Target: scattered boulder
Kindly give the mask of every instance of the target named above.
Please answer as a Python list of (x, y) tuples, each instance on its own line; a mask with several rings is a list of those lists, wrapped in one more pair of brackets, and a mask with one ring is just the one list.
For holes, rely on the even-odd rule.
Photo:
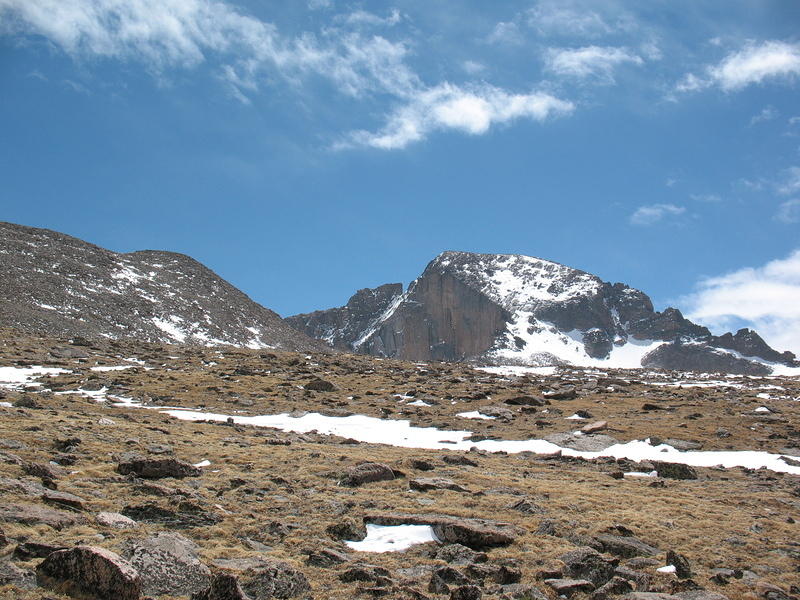
[(409, 486), (411, 490), (420, 491), (424, 492), (434, 490), (449, 490), (464, 493), (469, 493), (469, 490), (447, 478), (436, 477), (434, 478), (420, 478), (409, 480)]
[(659, 552), (658, 548), (649, 545), (635, 537), (631, 536), (619, 536), (607, 534), (600, 534), (593, 537), (602, 545), (605, 552), (625, 558), (630, 558), (638, 556), (656, 556)]
[(675, 567), (675, 574), (680, 579), (688, 579), (692, 577), (692, 571), (688, 559), (684, 556), (672, 550), (667, 550), (666, 563)]
[(0, 528), (0, 550), (9, 544), (8, 538), (5, 535), (4, 531)]
[(439, 540), (446, 543), (457, 543), (468, 547), (474, 550), (482, 550), (493, 547), (507, 545), (514, 542), (524, 530), (510, 524), (481, 519), (472, 519), (442, 515), (420, 515), (396, 513), (371, 513), (364, 516), (364, 522), (382, 525), (401, 525), (405, 524), (430, 525)]
[(145, 594), (157, 596), (162, 595), (183, 596), (202, 591), (211, 584), (211, 571), (198, 559), (198, 548), (196, 544), (178, 533), (170, 532), (163, 532), (151, 537), (127, 542), (123, 554), (140, 575), (142, 589)]
[(35, 542), (21, 542), (15, 547), (13, 555), (16, 559), (26, 561), (35, 558), (45, 558), (56, 551), (69, 549), (67, 547)]
[(586, 425), (581, 428), (581, 432), (585, 434), (592, 434), (604, 430), (608, 428), (608, 421), (597, 421)]
[(677, 463), (672, 463), (656, 461), (651, 461), (659, 477), (680, 480), (693, 480), (698, 479), (698, 475), (695, 469), (690, 466)]
[(349, 517), (345, 517), (338, 522), (331, 524), (326, 528), (326, 532), (334, 539), (339, 540), (360, 541), (367, 537), (367, 533), (365, 525), (361, 522)]
[(580, 451), (597, 452), (619, 443), (617, 439), (604, 434), (586, 435), (577, 436), (570, 432), (547, 435), (544, 439), (559, 446), (569, 448)]
[(606, 600), (614, 596), (634, 591), (634, 586), (627, 580), (619, 576), (615, 576), (606, 583), (597, 589), (591, 596), (591, 600)]
[(24, 589), (32, 589), (36, 587), (36, 579), (35, 574), (31, 571), (22, 569), (9, 562), (0, 561), (0, 587), (8, 585)]
[(119, 513), (107, 512), (99, 512), (94, 519), (101, 525), (116, 529), (130, 529), (135, 528), (139, 525), (134, 520)]
[(161, 458), (136, 457), (120, 462), (117, 467), (117, 472), (123, 475), (133, 474), (139, 477), (147, 479), (157, 479), (170, 477), (174, 478), (197, 477), (203, 472), (200, 469), (186, 462), (171, 457)]
[(176, 528), (185, 528), (207, 526), (219, 523), (223, 519), (214, 513), (205, 510), (201, 505), (188, 501), (178, 502), (177, 510), (162, 507), (154, 503), (148, 503), (141, 505), (127, 506), (122, 510), (121, 514), (137, 522), (156, 523)]
[(319, 550), (308, 551), (307, 564), (317, 567), (328, 568), (350, 561), (350, 557), (346, 554), (330, 548), (323, 548)]
[(544, 399), (532, 396), (516, 396), (514, 397), (503, 400), (503, 403), (514, 406), (534, 406), (541, 407), (550, 403)]
[(367, 462), (349, 468), (340, 482), (341, 485), (352, 487), (356, 487), (368, 483), (391, 480), (395, 479), (395, 472), (387, 465), (381, 463)]
[(326, 380), (319, 378), (315, 378), (307, 383), (303, 386), (305, 390), (328, 392), (336, 390), (336, 386), (332, 383)]
[(28, 475), (46, 480), (56, 480), (66, 475), (66, 471), (58, 466), (52, 464), (31, 462), (27, 462), (22, 465), (23, 471)]
[(448, 544), (438, 548), (434, 558), (442, 560), (448, 563), (458, 565), (463, 565), (486, 562), (488, 558), (487, 554), (480, 552), (476, 552), (466, 546), (457, 544)]
[(547, 579), (543, 582), (553, 589), (558, 594), (568, 598), (580, 592), (590, 592), (594, 590), (594, 585), (589, 581), (564, 578), (559, 578), (555, 579)]
[(566, 553), (559, 558), (564, 563), (563, 574), (567, 578), (588, 580), (596, 587), (600, 587), (609, 581), (614, 575), (616, 566), (615, 561), (609, 561), (593, 548), (583, 547)]
[[(253, 600), (285, 599), (308, 595), (311, 590), (310, 584), (304, 574), (287, 562), (262, 558), (251, 560), (240, 565), (245, 568), (238, 573), (238, 581), (241, 588), (248, 597)], [(235, 565), (230, 565), (233, 569)]]
[(481, 588), (475, 585), (462, 585), (450, 591), (450, 600), (481, 600), (482, 596), (482, 592)]
[(391, 574), (389, 570), (383, 567), (362, 563), (356, 563), (351, 565), (339, 574), (339, 579), (344, 582), (348, 583), (358, 581), (375, 581), (380, 578), (385, 577), (390, 577)]
[(20, 397), (12, 403), (12, 406), (16, 408), (38, 409), (42, 408), (36, 401), (34, 397), (26, 394)]
[(101, 600), (112, 598), (116, 600), (139, 600), (141, 593), (141, 584), (138, 572), (128, 563), (118, 555), (108, 550), (92, 546), (78, 546), (71, 549), (52, 552), (36, 569), (37, 577), (40, 585), (74, 594), (81, 594), (85, 597)]
[(11, 504), (4, 506), (0, 506), (0, 521), (15, 522), (27, 525), (34, 525), (41, 524), (49, 526), (57, 530), (82, 522), (81, 518), (60, 510), (50, 509), (38, 505), (22, 504)]
[(242, 589), (237, 578), (233, 575), (229, 574), (217, 574), (213, 578), (209, 587), (199, 592), (196, 592), (191, 595), (191, 600), (251, 600)]
[(502, 595), (500, 596), (502, 600), (547, 600), (547, 597), (535, 586), (528, 584), (510, 584), (502, 587)]

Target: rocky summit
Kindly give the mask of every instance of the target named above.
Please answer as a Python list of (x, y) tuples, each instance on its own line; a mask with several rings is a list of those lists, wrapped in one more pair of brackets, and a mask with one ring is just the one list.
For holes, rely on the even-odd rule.
[(550, 261), (525, 256), (445, 252), (438, 256), (404, 292), (401, 283), (358, 291), (344, 307), (288, 317), (288, 322), (298, 329), (339, 349), (373, 355), (413, 360), (468, 361), (491, 365), (576, 365), (612, 368), (634, 368), (643, 367), (763, 375), (784, 367), (800, 367), (792, 353), (772, 350), (757, 333), (748, 329), (719, 336), (685, 318), (678, 309), (668, 308), (658, 313), (648, 295), (621, 283), (610, 284), (591, 274)]
[(132, 338), (152, 342), (240, 346), (254, 348), (276, 348), (299, 351), (319, 348), (319, 344), (286, 325), (278, 315), (253, 301), (242, 292), (190, 257), (176, 253), (151, 250), (119, 254), (57, 232), (0, 222), (0, 324), (35, 333), (88, 338)]

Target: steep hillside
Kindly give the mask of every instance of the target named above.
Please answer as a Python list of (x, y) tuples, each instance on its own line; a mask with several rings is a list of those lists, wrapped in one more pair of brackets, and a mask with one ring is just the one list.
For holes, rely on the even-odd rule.
[(43, 334), (78, 336), (90, 338), (135, 338), (149, 342), (230, 345), (254, 348), (277, 348), (292, 350), (319, 348), (320, 344), (286, 325), (278, 315), (258, 304), (203, 265), (187, 256), (170, 252), (148, 251), (119, 254), (57, 232), (0, 222), (0, 325)]

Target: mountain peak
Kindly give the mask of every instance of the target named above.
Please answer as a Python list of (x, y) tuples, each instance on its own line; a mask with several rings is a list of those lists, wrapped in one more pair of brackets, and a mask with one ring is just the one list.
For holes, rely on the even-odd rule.
[(517, 254), (485, 254), (447, 250), (436, 257), (403, 295), (401, 287), (355, 319), (347, 317), (347, 332), (335, 324), (344, 317), (341, 308), (315, 312), (313, 320), (290, 316), (290, 322), (313, 337), (336, 339), (337, 347), (365, 353), (416, 360), (441, 360), (530, 365), (571, 364), (604, 367), (685, 367), (687, 360), (701, 369), (766, 375), (771, 369), (764, 361), (793, 364), (794, 355), (773, 351), (755, 332), (715, 337), (704, 327), (692, 323), (673, 307), (657, 313), (648, 295), (620, 283), (610, 284), (592, 274), (549, 260)]

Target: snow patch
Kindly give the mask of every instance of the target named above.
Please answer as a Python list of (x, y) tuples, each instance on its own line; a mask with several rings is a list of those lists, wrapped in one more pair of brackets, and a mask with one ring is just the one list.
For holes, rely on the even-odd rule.
[(430, 542), (439, 542), (430, 525), (403, 525), (387, 526), (372, 524), (366, 524), (367, 536), (363, 541), (345, 541), (346, 545), (355, 551), (379, 553), (398, 551), (403, 551), (414, 545)]

